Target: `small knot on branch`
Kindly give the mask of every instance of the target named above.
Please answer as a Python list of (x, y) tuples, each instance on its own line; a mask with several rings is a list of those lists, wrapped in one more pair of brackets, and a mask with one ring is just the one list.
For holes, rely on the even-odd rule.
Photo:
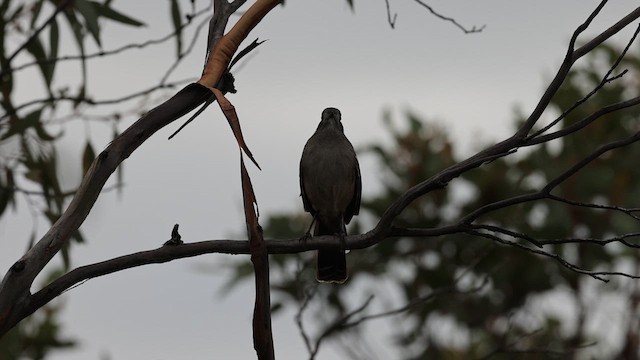
[(183, 241), (181, 240), (181, 236), (178, 231), (179, 225), (180, 224), (175, 224), (172, 230), (171, 235), (171, 239), (167, 241), (162, 245), (165, 246), (173, 246), (182, 245)]

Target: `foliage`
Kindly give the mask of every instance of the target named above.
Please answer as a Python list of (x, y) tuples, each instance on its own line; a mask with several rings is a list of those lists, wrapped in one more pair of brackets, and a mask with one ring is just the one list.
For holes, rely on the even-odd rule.
[[(272, 256), (273, 286), (278, 309), (288, 306), (309, 312), (319, 330), (317, 337), (358, 333), (357, 319), (388, 311), (396, 347), (405, 359), (463, 359), (476, 358), (509, 359), (519, 352), (539, 353), (541, 357), (569, 358), (577, 355), (615, 358), (633, 347), (637, 327), (633, 322), (592, 327), (599, 305), (593, 292), (625, 299), (628, 313), (637, 313), (637, 285), (630, 286), (628, 279), (615, 278), (607, 285), (566, 269), (556, 258), (539, 256), (512, 246), (517, 243), (528, 248), (529, 243), (487, 232), (492, 239), (462, 234), (428, 238), (406, 238), (388, 239), (371, 248), (349, 252), (350, 280), (343, 286), (313, 285), (314, 259), (312, 255)], [(638, 130), (638, 114), (628, 110), (614, 113), (590, 125), (582, 132), (530, 149), (522, 149), (517, 156), (494, 161), (455, 180), (446, 188), (414, 201), (395, 222), (398, 227), (427, 228), (446, 225), (483, 205), (536, 190), (569, 168), (599, 145), (626, 136)], [(387, 114), (384, 119), (393, 141), (391, 145), (371, 144), (363, 151), (377, 159), (384, 174), (383, 189), (378, 195), (364, 199), (362, 213), (378, 219), (387, 207), (407, 189), (457, 161), (455, 146), (444, 130), (407, 112), (405, 127), (397, 127)], [(545, 200), (513, 206), (480, 217), (482, 224), (495, 225), (542, 240), (557, 240), (577, 237), (603, 239), (625, 234), (634, 239), (635, 219), (620, 212), (577, 206), (558, 201)], [(640, 170), (635, 164), (640, 148), (631, 146), (597, 160), (553, 191), (554, 196), (576, 202), (632, 207), (640, 202)], [(562, 257), (583, 268), (615, 271), (621, 267), (638, 269), (638, 252), (627, 247), (606, 247), (585, 241), (579, 244), (552, 244), (544, 246), (544, 250)], [(560, 114), (597, 86), (607, 69), (601, 65), (613, 63), (620, 52), (616, 47), (602, 46), (588, 60), (586, 64), (572, 73), (552, 103), (551, 110)], [(618, 102), (628, 95), (637, 96), (638, 71), (631, 71), (622, 78), (608, 84), (589, 100), (571, 113), (557, 126), (566, 127), (607, 105)], [(310, 220), (309, 216), (281, 214), (268, 219), (265, 231), (266, 237), (283, 238), (300, 236)], [(622, 331), (628, 340), (621, 347), (604, 341), (610, 330)], [(640, 71), (640, 54), (627, 54), (622, 66)], [(381, 309), (359, 308), (370, 293)], [(362, 224), (356, 224), (351, 230), (357, 234)], [(547, 304), (561, 296), (565, 302)], [(399, 298), (389, 295), (398, 292)]]
[[(17, 209), (17, 196), (26, 196), (34, 214), (42, 215), (52, 224), (60, 217), (75, 189), (63, 189), (59, 170), (60, 158), (56, 150), (56, 144), (63, 136), (63, 132), (52, 133), (51, 126), (53, 117), (61, 117), (60, 113), (68, 111), (77, 116), (83, 112), (83, 104), (90, 104), (91, 100), (87, 94), (87, 42), (92, 41), (101, 49), (102, 23), (106, 21), (137, 27), (145, 24), (111, 7), (110, 1), (100, 2), (88, 0), (63, 1), (19, 1), (5, 0), (0, 3), (0, 84), (2, 115), (0, 119), (0, 216), (11, 208)], [(53, 349), (75, 346), (75, 341), (63, 337), (60, 333), (60, 304), (46, 306), (3, 337), (0, 342), (0, 359), (42, 359)], [(57, 78), (57, 65), (59, 61), (60, 33), (65, 23), (73, 36), (78, 55), (74, 59), (80, 62), (81, 83), (75, 85), (67, 83), (65, 78)], [(16, 104), (15, 85), (21, 79), (21, 72), (27, 68), (37, 68), (46, 94), (42, 100), (30, 99), (24, 104)], [(91, 141), (87, 139), (80, 165), (85, 173), (95, 156)], [(52, 270), (59, 275), (70, 266), (69, 245), (62, 248), (63, 269)], [(75, 231), (72, 237), (76, 242), (83, 242), (84, 238), (79, 231)], [(64, 109), (63, 101), (69, 101), (73, 104), (70, 110)], [(34, 227), (29, 246), (35, 240), (36, 232)], [(19, 59), (22, 65), (16, 66), (14, 59)], [(114, 122), (114, 137), (118, 133)], [(35, 96), (40, 91), (32, 91)]]

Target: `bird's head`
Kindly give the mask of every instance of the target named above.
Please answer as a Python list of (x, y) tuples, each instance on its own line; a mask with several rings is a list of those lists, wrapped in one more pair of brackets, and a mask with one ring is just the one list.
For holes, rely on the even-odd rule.
[(318, 129), (333, 128), (343, 133), (343, 127), (341, 123), (341, 114), (338, 109), (329, 107), (323, 110), (320, 124), (319, 123)]

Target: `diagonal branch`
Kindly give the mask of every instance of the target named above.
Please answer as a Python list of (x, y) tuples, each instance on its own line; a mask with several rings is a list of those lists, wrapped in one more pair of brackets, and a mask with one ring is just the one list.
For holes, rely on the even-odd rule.
[(215, 49), (198, 84), (190, 84), (173, 97), (146, 114), (126, 130), (107, 147), (94, 161), (84, 177), (76, 194), (63, 214), (42, 238), (15, 263), (5, 275), (0, 284), (0, 334), (3, 334), (23, 318), (31, 296), (29, 290), (35, 278), (81, 225), (93, 206), (101, 190), (110, 176), (122, 162), (134, 152), (140, 145), (161, 128), (189, 112), (209, 98), (212, 94), (207, 88), (215, 87), (228, 65), (239, 44), (269, 11), (279, 4), (280, 0), (257, 0), (238, 21), (232, 29), (215, 44)]
[(517, 137), (524, 138), (536, 123), (549, 104), (554, 95), (555, 95), (566, 78), (571, 68), (576, 61), (602, 43), (620, 31), (632, 22), (640, 18), (640, 6), (630, 13), (615, 24), (607, 29), (579, 48), (574, 50), (575, 44), (579, 35), (585, 31), (607, 2), (607, 0), (603, 0), (591, 14), (586, 21), (577, 28), (572, 37), (565, 57), (556, 75), (547, 88), (534, 110), (516, 134)]
[(538, 191), (526, 194), (516, 196), (489, 204), (483, 206), (463, 217), (459, 222), (461, 224), (470, 224), (484, 214), (511, 206), (523, 203), (553, 197), (549, 194), (555, 188), (567, 179), (575, 174), (590, 163), (604, 154), (612, 150), (629, 145), (640, 140), (640, 131), (626, 138), (611, 142), (603, 145), (596, 149), (590, 154), (558, 176), (547, 183), (543, 188)]
[[(443, 15), (438, 12), (434, 10), (435, 9), (421, 0), (413, 0), (417, 3), (428, 10), (431, 14), (442, 20), (450, 22), (461, 30), (466, 34), (482, 32), (486, 26), (486, 24), (478, 28), (474, 26), (470, 29), (463, 26), (454, 19), (450, 17)], [(394, 21), (395, 23), (395, 16)]]
[(638, 96), (633, 98), (603, 107), (594, 112), (587, 117), (561, 129), (551, 133), (534, 137), (528, 137), (522, 146), (531, 146), (550, 141), (555, 139), (560, 138), (575, 132), (585, 127), (604, 116), (604, 115), (635, 106), (640, 105), (640, 96)]
[(554, 126), (571, 112), (584, 103), (600, 90), (605, 85), (615, 80), (620, 78), (626, 74), (627, 70), (622, 71), (621, 73), (615, 76), (611, 77), (610, 76), (623, 59), (640, 31), (640, 23), (634, 33), (621, 53), (609, 69), (600, 82), (592, 91), (572, 105), (569, 109), (566, 110), (559, 116), (549, 124), (527, 137), (527, 141), (537, 137), (545, 132)]
[[(575, 43), (579, 35), (585, 31), (600, 11), (607, 1), (603, 0), (599, 5), (590, 15), (587, 20), (576, 29), (571, 39), (565, 58), (556, 75), (549, 85), (529, 117), (514, 135), (482, 151), (459, 163), (453, 165), (409, 189), (392, 204), (384, 213), (372, 232), (377, 236), (372, 237), (372, 241), (378, 236), (383, 237), (390, 233), (393, 221), (408, 205), (416, 199), (432, 191), (444, 188), (453, 179), (468, 171), (481, 166), (486, 163), (507, 155), (528, 144), (525, 139), (563, 83), (575, 61), (640, 17), (640, 7), (637, 8), (614, 25), (607, 29), (579, 48), (575, 50)], [(514, 204), (526, 201), (537, 200), (539, 196), (528, 195), (517, 199), (510, 199)], [(634, 98), (627, 103), (618, 105), (621, 107), (612, 106), (609, 110), (613, 111), (623, 107), (628, 107), (636, 104)]]

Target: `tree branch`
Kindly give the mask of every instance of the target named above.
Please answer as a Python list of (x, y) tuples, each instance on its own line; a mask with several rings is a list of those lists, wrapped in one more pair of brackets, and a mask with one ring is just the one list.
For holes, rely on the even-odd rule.
[(506, 245), (518, 248), (525, 251), (538, 255), (551, 258), (557, 262), (562, 266), (572, 271), (580, 274), (587, 275), (597, 280), (604, 282), (609, 282), (609, 279), (602, 276), (620, 276), (635, 279), (640, 279), (640, 275), (633, 275), (622, 272), (592, 271), (584, 269), (568, 261), (558, 254), (554, 254), (543, 250), (535, 249), (528, 247), (517, 242), (509, 241), (495, 235), (474, 230), (467, 230), (468, 234), (486, 238), (497, 242)]
[(554, 126), (571, 112), (584, 103), (601, 89), (605, 85), (620, 78), (626, 74), (627, 70), (622, 71), (621, 73), (613, 77), (610, 76), (620, 63), (625, 56), (640, 31), (640, 23), (634, 33), (623, 50), (614, 63), (609, 69), (600, 82), (591, 92), (575, 103), (568, 109), (564, 111), (561, 115), (546, 126), (527, 137), (526, 142), (537, 137)]
[(445, 21), (450, 22), (460, 29), (466, 34), (482, 32), (486, 26), (486, 24), (478, 28), (474, 25), (470, 30), (463, 26), (454, 19), (450, 17), (445, 16), (435, 11), (431, 6), (420, 0), (413, 0), (417, 3), (425, 8), (433, 15)]
[(536, 123), (566, 78), (573, 64), (580, 58), (617, 33), (633, 21), (640, 17), (640, 6), (615, 24), (607, 29), (578, 49), (574, 49), (576, 41), (579, 35), (587, 29), (590, 24), (607, 2), (607, 0), (603, 0), (598, 6), (590, 15), (587, 20), (576, 29), (570, 41), (566, 55), (556, 75), (547, 88), (534, 110), (516, 134), (516, 138), (524, 138)]
[[(184, 23), (177, 29), (171, 33), (162, 37), (145, 41), (140, 43), (135, 43), (129, 44), (110, 50), (103, 50), (87, 55), (72, 55), (53, 58), (42, 59), (35, 61), (25, 63), (7, 70), (13, 73), (33, 66), (77, 60), (87, 60), (100, 57), (104, 57), (114, 55), (133, 49), (143, 49), (149, 46), (154, 45), (161, 44), (173, 38), (181, 31), (193, 23), (192, 21)], [(192, 15), (191, 20), (192, 20), (201, 16), (209, 11), (205, 9), (197, 12)]]
[(48, 232), (11, 267), (0, 284), (0, 334), (3, 334), (25, 317), (26, 307), (31, 300), (29, 290), (35, 278), (81, 225), (93, 206), (100, 192), (107, 180), (120, 164), (124, 160), (155, 132), (192, 110), (211, 96), (210, 88), (215, 87), (228, 65), (230, 60), (240, 43), (265, 15), (278, 4), (280, 0), (257, 0), (238, 21), (231, 31), (220, 39), (212, 55), (198, 84), (189, 85), (173, 97), (146, 114), (126, 130), (107, 147), (92, 163), (69, 206)]
[[(479, 208), (465, 216), (458, 222), (461, 224), (470, 224), (481, 216), (485, 214), (496, 210), (523, 203), (552, 197), (550, 194), (552, 190), (564, 181), (579, 171), (593, 161), (609, 151), (631, 144), (640, 140), (640, 131), (626, 138), (611, 142), (601, 146), (564, 172), (546, 184), (543, 188), (538, 191), (527, 194), (520, 195), (488, 204)], [(555, 196), (553, 200), (559, 200)]]

